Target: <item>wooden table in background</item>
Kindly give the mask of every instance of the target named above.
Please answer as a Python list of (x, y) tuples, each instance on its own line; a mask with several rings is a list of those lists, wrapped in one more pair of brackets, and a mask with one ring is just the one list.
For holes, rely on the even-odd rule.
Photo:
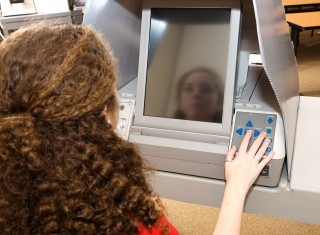
[(286, 18), (288, 23), (291, 27), (291, 38), (293, 42), (294, 46), (294, 51), (296, 55), (297, 51), (297, 47), (299, 43), (299, 34), (301, 31), (308, 30), (320, 29), (320, 11), (317, 11), (313, 12), (308, 12), (294, 13), (286, 14)]
[[(285, 9), (286, 13), (289, 13), (289, 9), (293, 7), (297, 8), (299, 9), (291, 12), (315, 11), (320, 10), (320, 0), (282, 0), (283, 5)], [(303, 9), (303, 7), (312, 7), (312, 9)]]

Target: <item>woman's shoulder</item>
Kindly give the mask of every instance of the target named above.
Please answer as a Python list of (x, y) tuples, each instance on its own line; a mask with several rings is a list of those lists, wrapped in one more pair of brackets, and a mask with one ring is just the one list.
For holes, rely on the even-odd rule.
[(149, 229), (140, 223), (138, 224), (139, 234), (140, 235), (164, 235), (162, 234), (169, 235), (180, 235), (177, 229), (169, 222), (165, 216), (161, 216), (156, 223)]

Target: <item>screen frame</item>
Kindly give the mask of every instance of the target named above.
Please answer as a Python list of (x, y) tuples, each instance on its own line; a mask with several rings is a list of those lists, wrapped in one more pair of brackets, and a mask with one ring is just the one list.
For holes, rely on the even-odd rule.
[[(238, 51), (240, 39), (241, 16), (240, 7), (234, 5), (225, 7), (223, 6), (211, 6), (198, 4), (196, 8), (207, 8), (230, 9), (230, 21), (229, 44), (227, 60), (227, 67), (224, 91), (223, 111), (222, 118), (222, 123), (218, 123), (202, 122), (169, 118), (148, 116), (144, 115), (144, 110), (146, 91), (149, 41), (149, 37), (151, 18), (151, 9), (156, 8), (164, 8), (168, 9), (173, 8), (195, 8), (194, 2), (191, 7), (186, 4), (176, 4), (170, 5), (170, 3), (175, 1), (164, 1), (161, 5), (157, 4), (153, 5), (149, 2), (144, 8), (142, 12), (141, 33), (139, 62), (137, 88), (136, 103), (134, 126), (161, 129), (173, 131), (197, 133), (201, 134), (218, 135), (230, 136), (231, 132), (231, 128), (234, 105), (234, 95), (237, 66)], [(238, 37), (233, 36), (238, 34)]]

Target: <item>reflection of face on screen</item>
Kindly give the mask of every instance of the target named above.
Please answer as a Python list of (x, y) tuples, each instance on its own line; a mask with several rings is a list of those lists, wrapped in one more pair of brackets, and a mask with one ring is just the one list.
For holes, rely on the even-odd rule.
[(177, 109), (175, 113), (175, 118), (182, 119), (199, 121), (208, 122), (213, 122), (220, 123), (222, 118), (222, 112), (223, 98), (221, 90), (218, 79), (215, 73), (209, 69), (203, 68), (198, 68), (188, 72), (182, 76), (178, 83), (177, 90), (177, 101), (178, 105)]
[[(226, 77), (229, 45), (230, 15), (230, 9), (204, 8), (175, 8), (167, 9), (161, 8), (151, 9), (151, 16), (149, 38), (147, 74), (146, 83), (144, 110), (144, 115), (148, 116), (191, 120), (220, 123), (222, 114), (224, 85)], [(188, 77), (184, 77), (184, 84), (177, 90), (178, 83), (181, 83), (180, 77), (192, 70), (196, 70)], [(198, 67), (204, 69), (201, 71), (196, 71)]]

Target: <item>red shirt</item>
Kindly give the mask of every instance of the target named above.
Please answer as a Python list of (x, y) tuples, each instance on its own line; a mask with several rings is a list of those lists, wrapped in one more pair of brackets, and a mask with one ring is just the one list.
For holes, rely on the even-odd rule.
[(161, 217), (160, 217), (158, 221), (155, 225), (154, 224), (150, 230), (149, 230), (143, 225), (139, 223), (138, 226), (139, 231), (139, 235), (161, 235), (161, 228), (157, 227), (157, 224), (160, 224), (164, 226), (162, 227), (168, 226), (169, 228), (169, 232), (165, 235), (180, 235), (178, 231), (174, 227), (166, 218), (165, 216)]

